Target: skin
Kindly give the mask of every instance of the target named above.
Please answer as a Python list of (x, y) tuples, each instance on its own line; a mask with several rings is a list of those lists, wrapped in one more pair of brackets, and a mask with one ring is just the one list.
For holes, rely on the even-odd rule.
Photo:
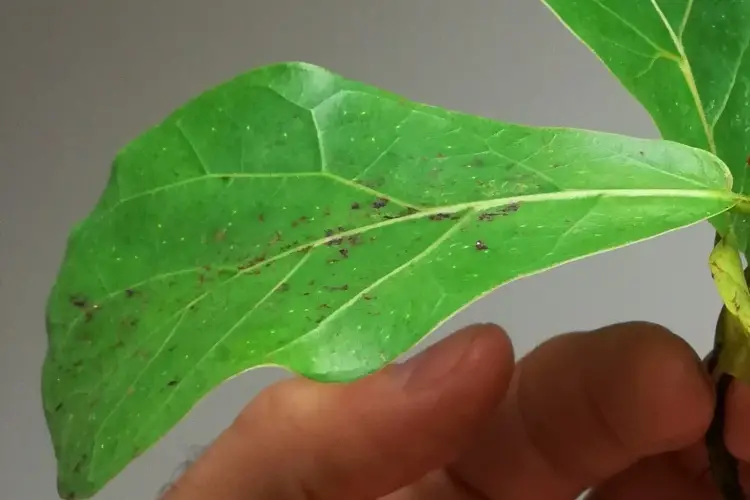
[[(701, 361), (685, 341), (660, 326), (644, 323), (610, 325), (597, 331), (569, 333), (552, 338), (516, 362), (508, 335), (496, 325), (469, 326), (400, 365), (395, 364), (350, 384), (323, 384), (296, 377), (265, 389), (238, 416), (234, 422), (164, 495), (163, 500), (378, 500), (573, 500), (590, 488), (591, 500), (721, 500), (710, 478), (702, 439), (711, 419), (714, 397), (711, 381)], [(743, 461), (750, 459), (750, 387), (734, 382), (728, 397), (726, 440), (729, 450)], [(742, 464), (743, 481), (750, 468)]]

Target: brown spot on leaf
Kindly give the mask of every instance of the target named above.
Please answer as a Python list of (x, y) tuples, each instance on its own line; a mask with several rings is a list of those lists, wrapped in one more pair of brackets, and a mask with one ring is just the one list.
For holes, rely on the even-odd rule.
[(349, 289), (348, 283), (343, 285), (339, 286), (326, 286), (325, 288), (330, 291), (345, 291)]
[(59, 412), (64, 406), (64, 405), (61, 401), (55, 408), (54, 412)]
[(238, 266), (238, 270), (242, 271), (250, 268), (266, 260), (266, 258), (265, 254), (261, 254), (263, 255), (258, 256), (247, 262)]
[(520, 207), (520, 203), (516, 202), (507, 205), (503, 207), (497, 212), (483, 212), (478, 216), (478, 220), (483, 221), (490, 221), (494, 220), (497, 216), (505, 216), (518, 211)]
[(435, 221), (439, 221), (443, 220), (448, 219), (450, 218), (450, 214), (444, 213), (438, 213), (429, 216), (429, 220)]
[(380, 197), (381, 198), (377, 198), (372, 204), (372, 208), (379, 209), (385, 207), (389, 202), (390, 201), (386, 198)]
[(78, 295), (70, 297), (70, 301), (73, 306), (78, 308), (83, 309), (87, 307), (87, 300), (82, 296)]
[(372, 299), (376, 298), (368, 294), (365, 294), (362, 296), (364, 300), (368, 301), (370, 300), (374, 300)]
[(339, 252), (344, 258), (348, 258), (349, 254), (349, 253), (348, 249), (344, 248), (340, 248), (342, 249), (339, 249)]
[(127, 328), (130, 327), (136, 327), (139, 321), (137, 318), (123, 318), (120, 323), (122, 326)]
[(265, 221), (265, 215), (261, 213), (261, 214), (258, 215), (258, 221), (262, 223)]
[(177, 385), (178, 384), (178, 380), (174, 379), (176, 380), (170, 380), (167, 384), (168, 387), (173, 387)]
[(290, 286), (288, 283), (282, 283), (279, 287), (279, 291), (281, 292), (285, 292), (289, 290)]
[(483, 251), (488, 250), (488, 246), (481, 240), (477, 240), (475, 243), (475, 246), (476, 250), (481, 251)]
[(282, 235), (280, 231), (275, 231), (275, 232), (272, 238), (269, 243), (269, 245), (273, 245), (281, 241), (282, 239)]
[(514, 202), (509, 204), (502, 208), (502, 212), (507, 214), (508, 213), (513, 213), (518, 211), (521, 205), (520, 202)]
[(360, 204), (357, 202), (353, 202), (351, 205), (351, 209), (355, 210), (360, 209)]

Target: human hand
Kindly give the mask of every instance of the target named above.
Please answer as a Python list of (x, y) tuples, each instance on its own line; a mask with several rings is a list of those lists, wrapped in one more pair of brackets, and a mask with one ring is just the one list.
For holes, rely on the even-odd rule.
[[(711, 382), (697, 355), (683, 340), (655, 324), (634, 323), (609, 326), (596, 331), (561, 335), (547, 341), (514, 365), (511, 343), (503, 330), (488, 324), (465, 328), (401, 365), (393, 365), (351, 384), (321, 384), (297, 377), (264, 390), (165, 495), (163, 500), (573, 500), (588, 488), (595, 488), (590, 498), (598, 500), (719, 500), (710, 477), (702, 439), (711, 419), (714, 398)], [(750, 432), (744, 424), (750, 414), (750, 388), (734, 383), (728, 398), (726, 439), (729, 450), (742, 459), (750, 459)]]

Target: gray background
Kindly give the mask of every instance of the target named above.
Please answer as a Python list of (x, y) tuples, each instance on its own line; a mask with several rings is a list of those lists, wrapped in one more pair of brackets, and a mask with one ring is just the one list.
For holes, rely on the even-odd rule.
[[(40, 403), (40, 369), (46, 346), (43, 317), (44, 302), (59, 265), (69, 226), (87, 214), (104, 186), (112, 156), (126, 142), (194, 94), (252, 67), (282, 60), (305, 60), (418, 100), (504, 120), (543, 125), (568, 125), (655, 138), (656, 130), (643, 110), (584, 47), (536, 0), (326, 0), (270, 0), (264, 3), (244, 0), (136, 0), (113, 2), (77, 0), (5, 0), (0, 7), (0, 500), (55, 500), (55, 465)], [(713, 235), (707, 223), (512, 283), (464, 311), (428, 339), (432, 342), (459, 326), (477, 320), (498, 322), (509, 329), (520, 354), (556, 333), (634, 319), (657, 321), (686, 337), (702, 355), (708, 350), (719, 303), (705, 263)], [(259, 370), (230, 381), (212, 393), (162, 441), (109, 484), (96, 499), (151, 499), (197, 445), (208, 443), (262, 387), (285, 374), (278, 370)]]

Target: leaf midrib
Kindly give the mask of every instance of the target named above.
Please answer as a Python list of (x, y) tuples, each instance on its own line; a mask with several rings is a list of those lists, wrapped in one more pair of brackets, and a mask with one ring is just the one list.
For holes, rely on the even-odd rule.
[[(654, 189), (601, 189), (573, 190), (502, 197), (479, 201), (467, 202), (430, 208), (423, 208), (416, 213), (372, 223), (296, 246), (240, 271), (236, 276), (251, 272), (262, 266), (281, 259), (307, 248), (316, 248), (339, 238), (360, 235), (368, 231), (407, 221), (419, 219), (440, 214), (453, 214), (465, 210), (472, 209), (478, 212), (513, 203), (521, 204), (603, 197), (633, 198), (638, 197), (686, 198), (724, 200), (732, 204), (748, 198), (730, 191), (706, 189), (686, 189), (668, 188)], [(188, 268), (155, 275), (136, 283), (131, 284), (93, 301), (99, 306), (111, 299), (122, 294), (125, 289), (136, 289), (152, 281), (197, 270), (199, 265)], [(58, 350), (63, 350), (72, 331), (85, 314), (81, 312), (70, 324)], [(354, 187), (368, 189), (364, 187), (329, 173), (313, 172), (304, 175), (331, 177)], [(267, 177), (285, 176), (283, 174), (255, 174)], [(236, 174), (237, 177), (248, 177), (254, 174)], [(389, 197), (395, 204), (399, 202)]]

